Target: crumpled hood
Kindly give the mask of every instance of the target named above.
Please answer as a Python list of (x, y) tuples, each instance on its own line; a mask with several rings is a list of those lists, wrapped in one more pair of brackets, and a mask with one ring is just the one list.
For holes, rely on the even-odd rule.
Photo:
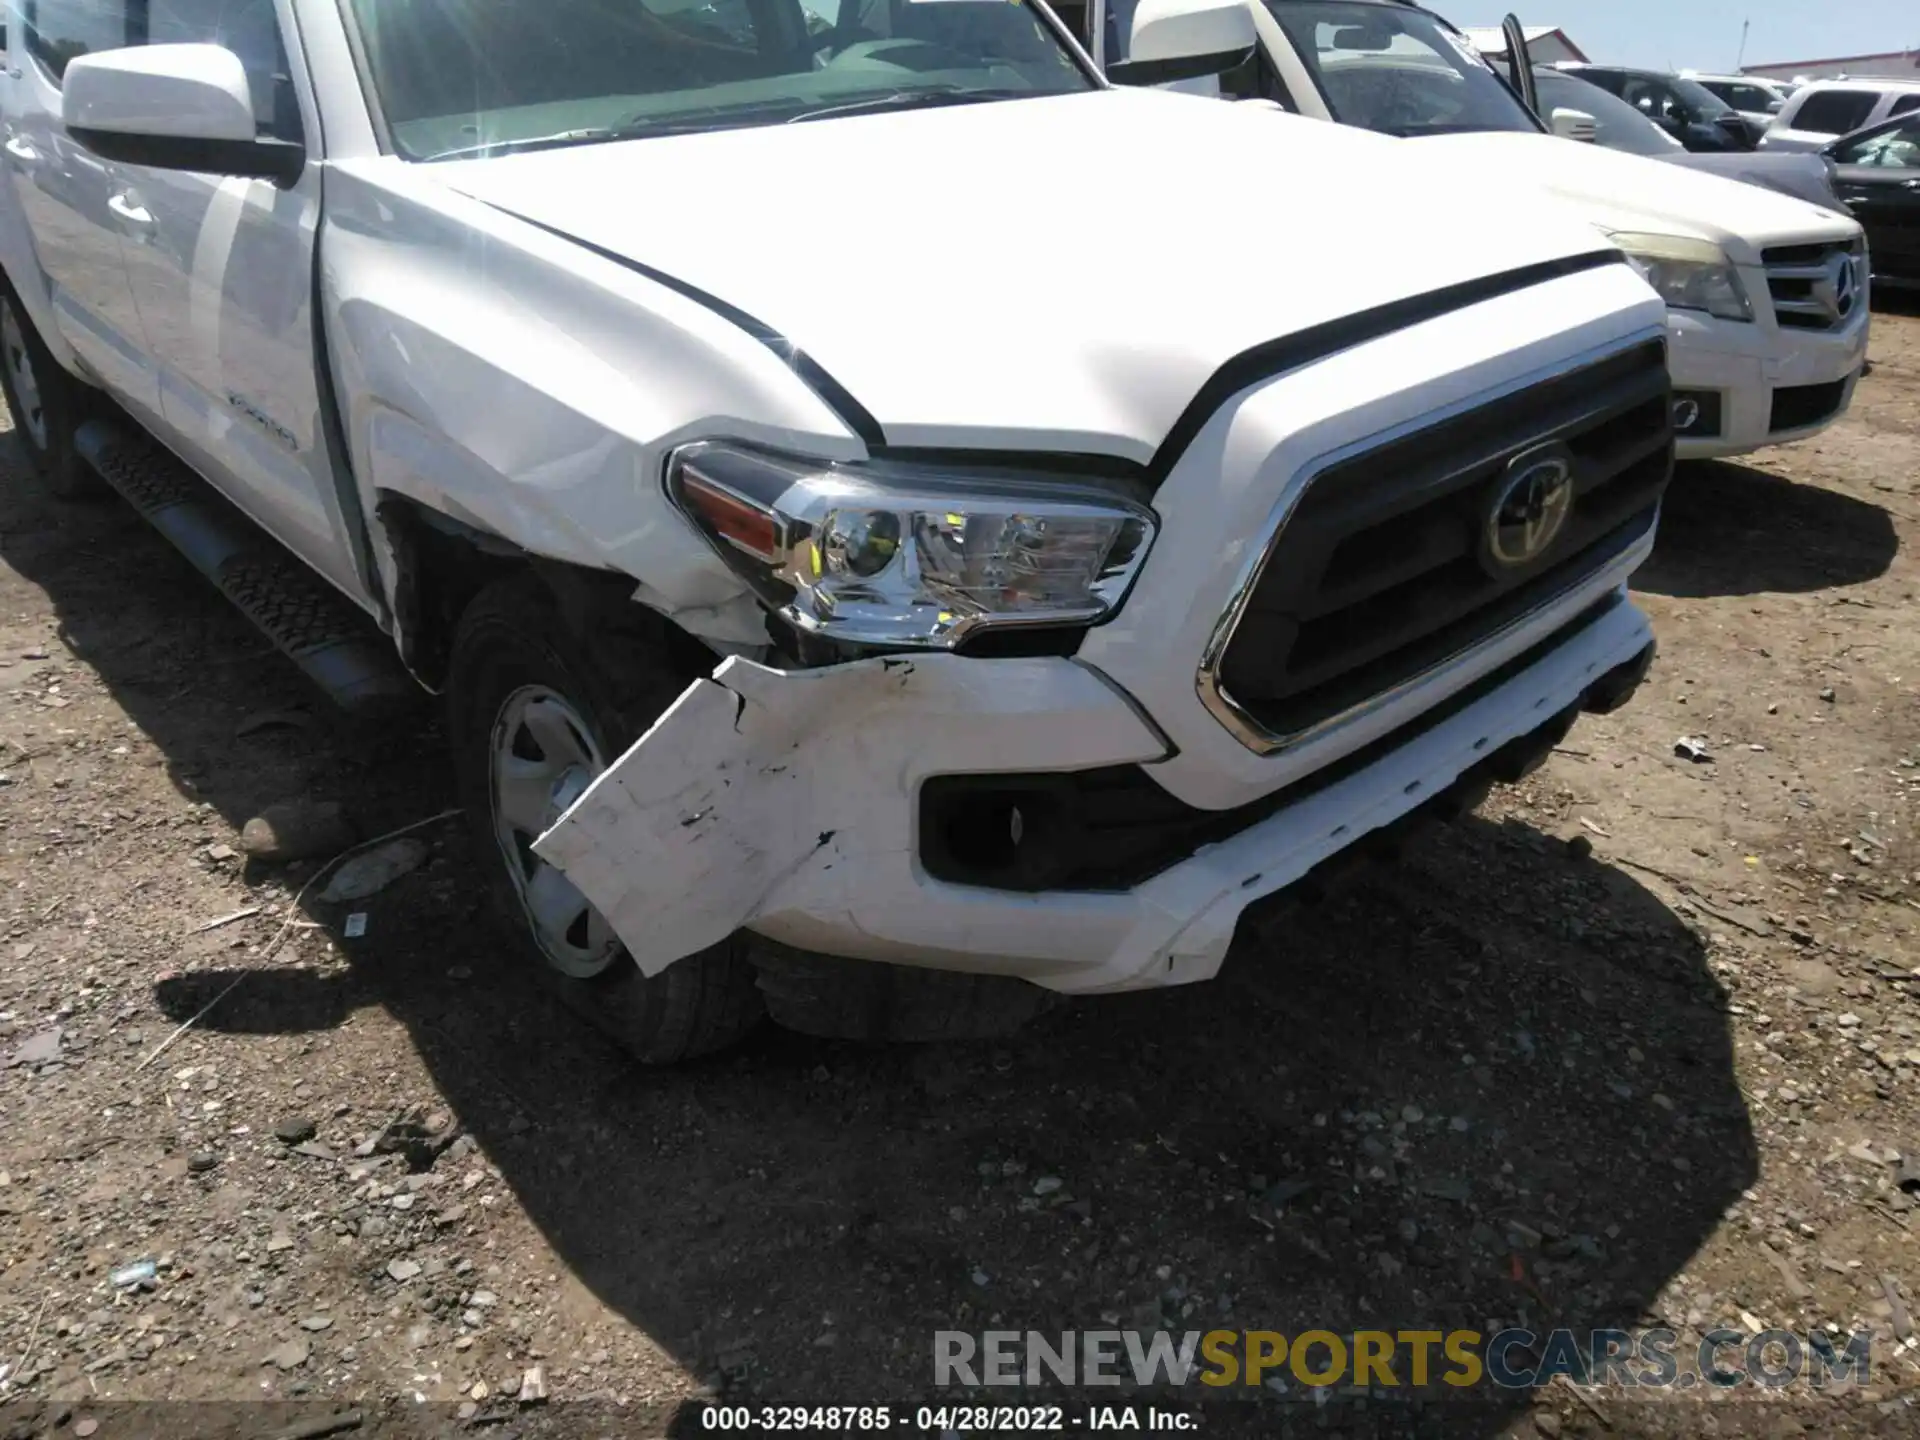
[(1146, 460), (1211, 374), (1236, 353), (1334, 319), (1495, 273), (1591, 251), (1603, 243), (1590, 227), (1525, 188), (1436, 178), (1421, 148), (1352, 129), (1197, 97), (1137, 91), (1105, 91), (556, 149), (433, 167), (451, 188), (648, 268), (749, 315), (802, 350), (880, 422), (888, 443), (1084, 451)]
[(1783, 243), (1811, 243), (1845, 239), (1860, 232), (1851, 218), (1769, 189), (1651, 158), (1537, 133), (1493, 132), (1429, 137), (1412, 142), (1423, 152), (1481, 168), (1519, 183), (1534, 183), (1573, 204), (1595, 224), (1609, 230), (1691, 235), (1721, 244), (1736, 263), (1758, 264), (1762, 248)]

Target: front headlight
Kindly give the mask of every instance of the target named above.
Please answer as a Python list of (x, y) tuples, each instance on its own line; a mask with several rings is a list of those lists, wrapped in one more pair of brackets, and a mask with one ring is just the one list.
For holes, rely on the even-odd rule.
[(770, 607), (804, 630), (847, 641), (876, 645), (951, 648), (973, 630), (994, 626), (1091, 623), (1116, 611), (1143, 561), (1157, 526), (1150, 510), (1096, 487), (1064, 480), (875, 463), (844, 464), (783, 456), (728, 443), (704, 442), (677, 449), (669, 459), (666, 485), (671, 498)]
[(1721, 247), (1705, 240), (1679, 236), (1610, 232), (1609, 238), (1625, 252), (1629, 261), (1671, 308), (1702, 311), (1727, 320), (1752, 321), (1752, 309), (1736, 268)]

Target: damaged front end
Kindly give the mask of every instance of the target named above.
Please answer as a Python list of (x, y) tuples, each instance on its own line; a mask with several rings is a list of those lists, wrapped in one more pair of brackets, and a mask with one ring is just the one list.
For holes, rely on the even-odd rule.
[[(1071, 660), (1048, 657), (985, 660), (940, 654), (867, 660), (813, 670), (779, 671), (735, 657), (689, 687), (651, 729), (594, 783), (533, 847), (540, 857), (559, 867), (603, 914), (648, 976), (747, 927), (802, 948), (958, 970), (994, 971), (1004, 957), (1028, 956), (1042, 973), (1064, 973), (1087, 958), (1070, 928), (1059, 928), (1047, 954), (1033, 956), (1031, 930), (996, 904), (938, 938), (924, 934), (913, 798), (928, 776), (998, 772), (1016, 755), (1021, 766), (1061, 772), (1158, 760), (1166, 744), (1129, 702), (1094, 671)], [(1112, 897), (1079, 898), (1094, 910)]]
[[(1125, 695), (1085, 663), (1061, 658), (982, 659), (948, 655), (866, 660), (813, 670), (779, 671), (734, 657), (697, 682), (536, 841), (535, 852), (568, 874), (651, 976), (742, 929), (815, 954), (1023, 979), (1053, 991), (1085, 993), (1192, 983), (1217, 972), (1243, 910), (1370, 840), (1397, 837), (1413, 819), (1469, 809), (1490, 783), (1516, 779), (1543, 759), (1581, 711), (1617, 708), (1643, 679), (1653, 651), (1646, 618), (1621, 594), (1538, 651), (1486, 679), (1406, 732), (1248, 807), (1211, 813), (1177, 805), (1149, 774), (1168, 746)], [(995, 794), (1032, 795), (1043, 776), (1056, 794), (1097, 797), (1102, 822), (1034, 831), (1046, 879), (1040, 884), (958, 857), (945, 828), (956, 776)], [(1014, 849), (1040, 812), (1019, 801), (986, 809)], [(1148, 842), (1121, 870), (1109, 865), (1115, 836), (1133, 832)]]

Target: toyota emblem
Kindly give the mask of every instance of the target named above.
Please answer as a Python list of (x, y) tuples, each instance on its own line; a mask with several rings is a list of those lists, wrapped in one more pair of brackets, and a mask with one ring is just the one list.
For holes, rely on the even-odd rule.
[(1571, 512), (1574, 492), (1572, 456), (1563, 445), (1551, 444), (1524, 453), (1510, 461), (1496, 489), (1483, 526), (1483, 552), (1495, 574), (1531, 565), (1551, 548)]

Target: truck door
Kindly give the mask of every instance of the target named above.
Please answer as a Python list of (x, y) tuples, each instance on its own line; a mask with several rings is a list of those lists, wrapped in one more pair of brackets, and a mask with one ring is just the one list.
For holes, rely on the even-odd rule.
[(132, 408), (150, 415), (157, 410), (157, 383), (145, 352), (141, 323), (121, 251), (115, 168), (69, 139), (60, 120), (60, 80), (67, 63), (77, 56), (126, 44), (129, 11), (122, 0), (20, 0), (10, 26), (8, 76), (3, 98), (5, 138), (0, 144), (9, 190), (26, 221), (36, 262), (46, 279), (53, 327), (80, 360), (107, 389)]
[[(162, 431), (173, 447), (278, 539), (360, 603), (370, 604), (358, 573), (321, 427), (312, 304), (321, 167), (311, 162), (295, 185), (283, 190), (268, 181), (123, 165), (116, 198), (123, 214), (139, 217), (123, 228), (124, 255), (158, 374)], [(251, 83), (258, 134), (299, 141), (305, 128), (275, 0), (146, 0), (135, 44), (214, 43), (240, 56)]]

